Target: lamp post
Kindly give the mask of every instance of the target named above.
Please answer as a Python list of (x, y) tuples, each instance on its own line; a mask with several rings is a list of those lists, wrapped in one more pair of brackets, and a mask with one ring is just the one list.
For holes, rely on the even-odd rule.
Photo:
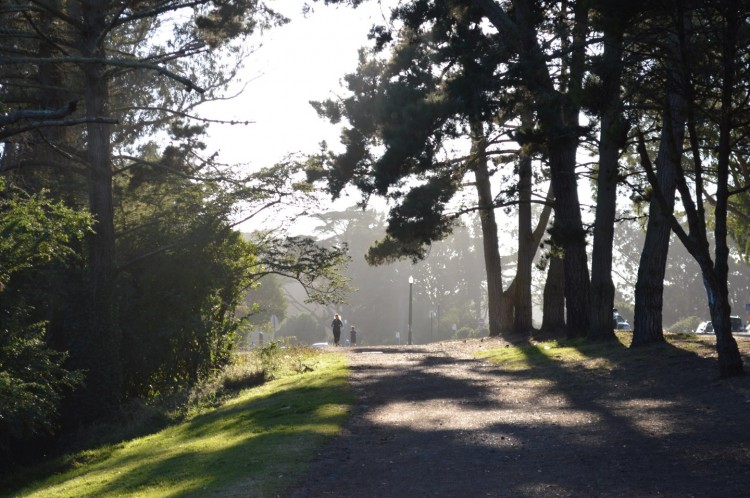
[(408, 345), (412, 345), (412, 295), (413, 284), (414, 280), (412, 276), (409, 276), (408, 283), (409, 281), (409, 304), (408, 327)]
[(436, 331), (439, 337), (440, 337), (440, 317), (442, 306), (439, 304), (437, 304), (436, 311)]
[(430, 310), (429, 314), (430, 320), (430, 342), (433, 342), (433, 321), (435, 317), (435, 312), (434, 310)]

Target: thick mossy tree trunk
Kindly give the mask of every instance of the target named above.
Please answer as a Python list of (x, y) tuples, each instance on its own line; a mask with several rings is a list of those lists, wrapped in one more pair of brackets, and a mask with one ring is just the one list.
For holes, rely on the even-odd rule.
[(555, 220), (551, 231), (553, 239), (564, 251), (563, 261), (567, 335), (571, 338), (585, 336), (589, 328), (590, 284), (586, 248), (586, 233), (583, 227), (575, 173), (575, 156), (577, 149), (577, 139), (552, 139), (550, 154), (552, 184), (555, 195)]

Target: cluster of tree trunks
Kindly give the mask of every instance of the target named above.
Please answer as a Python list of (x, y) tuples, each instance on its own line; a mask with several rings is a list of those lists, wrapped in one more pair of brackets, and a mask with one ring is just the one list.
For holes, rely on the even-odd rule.
[[(643, 126), (661, 116), (661, 131), (655, 170), (648, 173), (648, 152), (638, 152), (653, 196), (650, 200), (648, 229), (636, 291), (636, 315), (633, 345), (664, 341), (661, 319), (663, 283), (670, 233), (676, 233), (701, 267), (718, 340), (721, 375), (736, 375), (742, 371), (728, 325), (730, 309), (724, 286), (726, 282), (726, 221), (730, 157), (737, 146), (730, 136), (742, 124), (738, 70), (746, 53), (745, 6), (736, 1), (693, 3), (678, 1), (655, 5), (644, 0), (624, 3), (576, 1), (540, 4), (531, 0), (474, 0), (468, 5), (463, 2), (404, 2), (393, 12), (405, 25), (396, 35), (388, 29), (374, 30), (379, 51), (399, 37), (381, 80), (373, 77), (373, 65), (365, 66), (351, 85), (356, 97), (344, 104), (320, 106), (332, 121), (347, 115), (361, 138), (336, 167), (332, 186), (351, 182), (383, 195), (409, 175), (429, 175), (432, 167), (447, 179), (446, 164), (437, 166), (430, 140), (438, 142), (458, 129), (443, 126), (452, 119), (468, 121), (473, 148), (468, 167), (474, 174), (485, 243), (490, 335), (530, 335), (530, 262), (536, 252), (530, 224), (529, 159), (522, 154), (525, 143), (533, 143), (545, 160), (554, 197), (554, 220), (549, 231), (559, 259), (550, 259), (549, 274), (562, 270), (564, 277), (547, 282), (543, 329), (547, 331), (564, 329), (568, 337), (585, 337), (591, 340), (616, 340), (613, 328), (614, 283), (612, 277), (612, 257), (622, 153), (628, 151)], [(518, 153), (519, 258), (516, 277), (503, 293), (493, 210), (505, 205), (491, 191), (487, 162), (489, 135), (503, 129), (506, 112), (532, 130)], [(593, 226), (593, 250), (589, 275), (587, 248), (588, 227), (584, 226), (579, 195), (578, 157), (584, 136), (594, 142), (579, 119), (584, 112), (598, 125), (595, 220)], [(701, 156), (711, 140), (707, 133), (718, 134), (715, 215), (715, 262), (708, 251)], [(410, 84), (411, 100), (405, 99), (403, 109), (419, 101), (425, 116), (406, 115), (404, 110), (380, 117), (361, 104), (369, 99), (372, 107), (391, 91), (403, 99)], [(391, 121), (399, 115), (423, 127), (406, 132), (414, 145), (408, 151)], [(682, 231), (673, 210), (677, 190), (687, 208), (689, 233)], [(418, 241), (394, 230), (393, 236), (405, 244), (427, 244), (446, 233), (445, 227)], [(390, 163), (365, 152), (379, 132)], [(684, 137), (691, 140), (692, 170), (685, 172)], [(697, 126), (699, 114), (717, 124), (708, 132)], [(441, 219), (445, 199), (434, 198), (441, 208), (420, 221)], [(564, 288), (564, 312), (552, 307), (560, 305), (556, 286)], [(368, 173), (376, 174), (377, 189), (368, 188)], [(440, 74), (456, 76), (452, 82), (435, 83)], [(691, 18), (704, 19), (699, 30), (690, 29)], [(496, 35), (480, 28), (485, 20), (497, 31)], [(448, 105), (441, 109), (434, 96), (440, 95)], [(593, 55), (589, 48), (591, 42), (602, 50)], [(401, 65), (413, 56), (411, 70)], [(517, 107), (506, 105), (516, 95)], [(421, 44), (426, 35), (433, 44)], [(707, 49), (714, 55), (703, 61)]]

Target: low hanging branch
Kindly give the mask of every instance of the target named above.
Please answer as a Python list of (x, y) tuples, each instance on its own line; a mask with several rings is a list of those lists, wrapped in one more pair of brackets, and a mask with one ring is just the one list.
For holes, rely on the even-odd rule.
[(349, 262), (348, 245), (320, 247), (313, 239), (306, 237), (289, 237), (287, 238), (271, 238), (259, 243), (259, 257), (262, 270), (252, 269), (252, 280), (256, 281), (269, 273), (295, 280), (301, 284), (309, 298), (305, 301), (321, 304), (336, 304), (346, 302), (345, 296), (352, 290), (347, 279), (340, 270)]
[(102, 117), (84, 117), (73, 119), (45, 119), (29, 123), (27, 125), (2, 129), (0, 129), (0, 140), (16, 135), (41, 128), (71, 126), (89, 123), (99, 123), (116, 124), (120, 121), (114, 118)]
[(159, 65), (141, 61), (110, 58), (101, 58), (80, 56), (54, 57), (30, 57), (0, 56), (0, 65), (13, 64), (24, 64), (28, 63), (35, 64), (49, 63), (62, 64), (77, 64), (86, 63), (137, 69), (145, 69), (155, 71), (163, 75), (184, 85), (188, 90), (197, 92), (202, 94), (206, 91), (194, 83), (188, 78), (179, 75)]
[(70, 115), (76, 111), (77, 105), (77, 101), (71, 101), (67, 106), (56, 109), (46, 109), (42, 110), (26, 109), (16, 111), (0, 116), (0, 128), (28, 119), (41, 120), (50, 120), (63, 118)]

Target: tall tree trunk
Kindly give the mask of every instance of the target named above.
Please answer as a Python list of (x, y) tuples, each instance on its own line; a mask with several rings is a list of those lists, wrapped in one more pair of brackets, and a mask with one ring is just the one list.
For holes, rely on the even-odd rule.
[(620, 93), (622, 70), (622, 43), (623, 39), (622, 24), (618, 23), (618, 29), (615, 33), (610, 28), (604, 32), (603, 72), (601, 76), (604, 86), (602, 98), (603, 103), (599, 148), (599, 165), (597, 179), (596, 206), (592, 260), (591, 287), (591, 311), (588, 338), (592, 340), (615, 340), (612, 319), (615, 290), (612, 274), (612, 255), (616, 209), (619, 151), (624, 144), (625, 124), (622, 115), (622, 104)]
[[(664, 342), (662, 318), (663, 300), (663, 284), (670, 240), (671, 228), (668, 218), (672, 212), (666, 213), (657, 200), (652, 198), (650, 202), (645, 241), (641, 254), (635, 290), (634, 330), (631, 346), (636, 346), (660, 342)], [(675, 174), (675, 162), (680, 160), (682, 153), (682, 138), (684, 134), (684, 99), (676, 94), (669, 97), (668, 109), (664, 117), (664, 125), (659, 152), (656, 160), (658, 181), (671, 210), (674, 206), (676, 179)], [(673, 147), (678, 150), (666, 150)]]
[[(708, 295), (708, 300), (716, 337), (720, 376), (725, 377), (744, 375), (743, 362), (731, 329), (731, 311), (728, 292), (728, 267), (729, 249), (727, 243), (727, 223), (729, 188), (729, 164), (732, 147), (732, 136), (735, 132), (734, 101), (734, 89), (736, 77), (736, 62), (738, 58), (738, 35), (741, 22), (739, 18), (736, 5), (728, 5), (725, 12), (722, 46), (722, 76), (721, 107), (719, 127), (719, 145), (717, 167), (717, 182), (716, 203), (714, 211), (714, 227), (715, 261), (713, 268), (706, 266), (703, 273)], [(705, 218), (705, 212), (702, 208), (702, 192), (698, 192), (698, 197), (701, 207), (698, 213)], [(697, 134), (694, 120), (691, 120), (690, 131), (692, 137)], [(706, 231), (706, 222), (698, 224), (701, 230)], [(692, 141), (697, 153), (697, 140)], [(708, 256), (708, 243), (703, 246)]]
[(590, 285), (586, 249), (586, 233), (583, 227), (575, 173), (577, 140), (553, 139), (550, 154), (552, 184), (556, 199), (555, 206), (555, 219), (551, 232), (553, 239), (563, 250), (564, 283), (567, 320), (566, 325), (568, 338), (584, 336), (588, 330), (588, 320), (590, 297)]
[[(533, 260), (545, 234), (546, 234), (552, 212), (554, 201), (553, 190), (550, 188), (547, 194), (546, 203), (541, 213), (535, 229), (531, 235), (531, 239), (528, 245), (530, 255), (528, 263), (528, 271), (530, 276), (532, 270)], [(514, 311), (516, 307), (515, 303), (517, 299), (518, 294), (516, 290), (518, 283), (518, 272), (514, 278), (504, 291), (501, 308), (501, 318), (503, 326), (507, 328), (506, 324), (510, 324), (514, 322)], [(528, 285), (528, 295), (531, 296), (531, 278), (523, 285)], [(562, 299), (561, 304), (564, 308), (564, 299)], [(560, 322), (564, 328), (564, 319)], [(564, 309), (561, 315), (564, 316)]]
[[(87, 127), (89, 207), (95, 219), (94, 233), (89, 237), (89, 258), (86, 282), (88, 294), (88, 322), (82, 332), (80, 354), (77, 363), (86, 370), (86, 387), (79, 401), (79, 412), (88, 420), (93, 420), (112, 412), (118, 405), (120, 399), (122, 379), (120, 352), (120, 339), (114, 317), (115, 243), (114, 231), (111, 153), (111, 126), (94, 120), (108, 116), (109, 89), (104, 64), (93, 62), (84, 65), (86, 116), (91, 119)], [(106, 21), (102, 6), (97, 3), (83, 3), (83, 21), (87, 28), (83, 35), (83, 44), (88, 58), (104, 60), (102, 34), (106, 26)]]
[(704, 285), (707, 292), (709, 309), (716, 339), (716, 349), (718, 354), (719, 374), (721, 378), (725, 378), (744, 375), (743, 361), (739, 351), (737, 343), (732, 334), (731, 325), (731, 307), (729, 303), (726, 278), (721, 281), (721, 272), (709, 267), (704, 273)]
[(588, 28), (588, 8), (585, 2), (575, 2), (574, 7), (573, 44), (570, 48), (569, 73), (558, 91), (553, 83), (533, 22), (532, 2), (525, 0), (514, 0), (514, 13), (519, 30), (524, 80), (533, 97), (538, 120), (547, 133), (546, 140), (548, 145), (551, 183), (555, 194), (555, 219), (551, 232), (553, 239), (564, 251), (565, 293), (567, 333), (569, 337), (584, 336), (588, 330), (590, 298), (590, 283), (586, 250), (586, 233), (583, 227), (576, 174), (580, 108), (573, 95), (580, 90), (584, 71), (585, 49), (585, 34)]
[(585, 69), (585, 36), (588, 29), (588, 2), (574, 2), (573, 43), (569, 46), (570, 70), (558, 92), (547, 64), (548, 59), (542, 49), (536, 28), (536, 4), (530, 0), (512, 0), (512, 17), (505, 8), (493, 0), (474, 0), (474, 4), (481, 8), (491, 23), (500, 31), (519, 53), (519, 68), (525, 85), (531, 96), (538, 121), (546, 132), (545, 140), (549, 153), (551, 183), (556, 196), (556, 218), (551, 234), (564, 251), (565, 295), (568, 322), (567, 327), (569, 336), (584, 336), (588, 330), (590, 295), (590, 285), (586, 249), (586, 235), (582, 222), (575, 167), (579, 140), (579, 106), (574, 97), (580, 92)]
[(509, 336), (513, 331), (512, 326), (514, 322), (515, 305), (517, 281), (515, 277), (504, 291), (502, 295), (500, 307), (501, 325), (501, 331), (503, 336)]
[[(731, 331), (731, 308), (729, 303), (727, 280), (728, 271), (727, 220), (729, 189), (729, 162), (732, 149), (732, 137), (736, 134), (734, 110), (736, 99), (734, 93), (738, 53), (738, 36), (741, 22), (735, 5), (731, 5), (725, 10), (718, 53), (722, 56), (719, 74), (711, 76), (712, 80), (721, 79), (721, 104), (717, 107), (719, 128), (718, 153), (715, 167), (717, 192), (714, 213), (715, 256), (717, 260), (712, 264), (709, 244), (703, 191), (704, 169), (702, 162), (703, 144), (708, 141), (700, 138), (695, 109), (697, 102), (695, 89), (691, 78), (693, 74), (689, 56), (679, 59), (685, 75), (680, 81), (686, 83), (679, 88), (685, 92), (686, 119), (693, 161), (694, 187), (688, 185), (682, 165), (677, 163), (675, 169), (675, 184), (680, 193), (689, 227), (689, 234), (672, 214), (669, 218), (671, 228), (700, 266), (707, 295), (709, 308), (717, 341), (720, 376), (725, 377), (744, 375), (742, 359)], [(692, 45), (690, 23), (692, 12), (676, 16), (681, 23), (676, 26), (681, 54), (688, 54)], [(658, 177), (653, 173), (642, 136), (639, 151), (655, 193), (654, 197), (662, 205), (668, 204)]]
[(474, 120), (472, 127), (473, 170), (475, 174), (476, 188), (478, 197), (479, 213), (483, 237), (483, 247), (485, 267), (487, 276), (489, 333), (492, 337), (501, 335), (501, 302), (503, 293), (502, 288), (502, 269), (499, 251), (498, 231), (494, 211), (494, 201), (491, 191), (491, 187), (486, 155), (486, 141), (482, 123)]
[[(531, 154), (527, 147), (523, 147), (520, 152), (518, 165), (519, 169), (519, 213), (518, 217), (519, 229), (517, 268), (514, 284), (514, 303), (513, 332), (515, 336), (522, 335), (529, 336), (533, 328), (532, 317), (532, 306), (531, 283), (533, 259), (536, 251), (531, 223), (532, 169)], [(530, 109), (526, 108), (521, 112), (522, 128), (533, 129), (533, 115)]]
[(684, 148), (685, 126), (687, 119), (687, 101), (682, 93), (686, 82), (679, 60), (679, 49), (672, 47), (673, 56), (668, 60), (667, 93), (662, 121), (663, 122), (658, 153), (655, 163), (657, 180), (667, 206), (663, 206), (654, 195), (650, 202), (646, 235), (640, 261), (635, 289), (634, 331), (631, 346), (636, 346), (660, 342), (664, 342), (662, 318), (664, 279), (671, 231), (670, 220), (674, 206), (677, 170), (680, 166)]
[(543, 294), (543, 320), (539, 335), (544, 338), (551, 337), (556, 337), (564, 334), (566, 329), (565, 325), (564, 270), (562, 259), (552, 256), (548, 262), (548, 272)]

